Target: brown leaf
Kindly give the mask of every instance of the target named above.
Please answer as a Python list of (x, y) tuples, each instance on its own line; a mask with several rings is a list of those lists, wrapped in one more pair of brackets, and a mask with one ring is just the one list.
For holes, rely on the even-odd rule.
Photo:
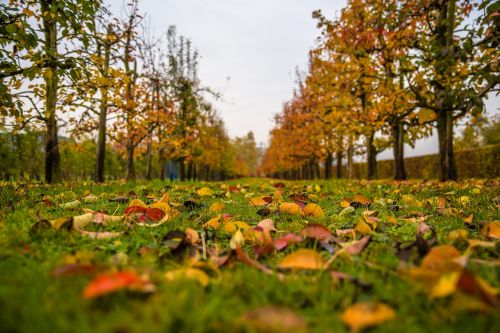
[(318, 224), (309, 224), (301, 231), (301, 235), (305, 237), (312, 238), (321, 241), (327, 241), (331, 239), (332, 235), (332, 234), (325, 226)]
[(288, 309), (269, 306), (259, 308), (248, 311), (241, 317), (240, 321), (246, 326), (250, 327), (257, 332), (280, 333), (278, 332), (289, 333), (307, 332), (307, 326), (305, 320), (298, 314), (293, 311)]

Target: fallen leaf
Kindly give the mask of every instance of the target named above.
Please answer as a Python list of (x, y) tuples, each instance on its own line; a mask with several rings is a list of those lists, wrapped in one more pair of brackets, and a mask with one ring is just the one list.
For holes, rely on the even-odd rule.
[(323, 269), (325, 263), (323, 259), (319, 253), (313, 250), (307, 249), (300, 249), (295, 252), (288, 255), (284, 258), (281, 261), (278, 265), (278, 268), (282, 269), (305, 270), (316, 270)]
[(231, 238), (230, 243), (230, 245), (229, 243), (231, 249), (235, 249), (239, 247), (244, 244), (245, 240), (245, 239), (241, 231), (239, 230), (237, 230), (233, 235)]
[(353, 255), (358, 254), (365, 249), (369, 242), (371, 238), (371, 236), (366, 236), (361, 239), (356, 241), (354, 241), (350, 242), (344, 245), (343, 246), (346, 251), (350, 254)]
[(202, 270), (196, 268), (189, 267), (185, 268), (182, 268), (166, 272), (165, 275), (165, 280), (169, 281), (190, 280), (198, 282), (204, 287), (208, 285), (210, 280), (209, 276)]
[(193, 229), (188, 227), (185, 232), (186, 236), (186, 238), (185, 238), (190, 244), (194, 245), (199, 243), (200, 241), (200, 237), (197, 231)]
[(353, 332), (358, 332), (363, 329), (369, 327), (378, 325), (384, 322), (395, 318), (395, 313), (393, 309), (384, 303), (372, 302), (366, 302), (362, 303), (359, 303), (352, 305), (345, 310), (341, 316), (341, 320), (350, 327)]
[(324, 217), (324, 212), (320, 206), (316, 204), (312, 203), (308, 203), (303, 209), (304, 215), (306, 215), (316, 217)]
[(150, 281), (148, 277), (140, 276), (134, 271), (124, 271), (120, 272), (104, 273), (99, 275), (87, 285), (83, 292), (83, 297), (86, 299), (94, 298), (121, 290), (128, 290), (148, 293), (155, 291), (155, 286)]
[(269, 306), (259, 308), (250, 310), (243, 314), (239, 321), (244, 325), (252, 328), (252, 331), (260, 332), (277, 333), (281, 332), (284, 333), (298, 333), (307, 331), (307, 326), (305, 321), (300, 315), (293, 311), (285, 308), (280, 308)]
[(351, 206), (344, 208), (339, 214), (339, 216), (343, 216), (353, 213), (355, 210), (355, 208)]
[(219, 202), (215, 202), (217, 203), (213, 203), (209, 208), (209, 211), (214, 212), (221, 212), (224, 208), (224, 204), (223, 204)]
[(268, 232), (272, 231), (276, 231), (276, 227), (275, 229), (274, 223), (272, 219), (265, 219), (261, 221), (257, 224), (257, 226), (262, 228), (264, 231), (268, 231)]
[(500, 239), (500, 221), (495, 221), (484, 225), (484, 226), (481, 231), (481, 234), (485, 237), (495, 239)]
[(320, 241), (327, 241), (331, 239), (332, 238), (332, 234), (325, 226), (318, 224), (309, 224), (300, 232), (302, 236), (319, 240)]
[(285, 213), (293, 215), (302, 215), (302, 210), (299, 205), (295, 204), (297, 203), (284, 202), (282, 203), (281, 203), (279, 207), (279, 211), (282, 213)]
[(212, 196), (214, 193), (211, 189), (207, 187), (204, 187), (200, 189), (195, 192), (200, 196)]
[(251, 204), (256, 207), (260, 206), (264, 206), (268, 204), (268, 202), (261, 197), (257, 197), (250, 199), (250, 204)]

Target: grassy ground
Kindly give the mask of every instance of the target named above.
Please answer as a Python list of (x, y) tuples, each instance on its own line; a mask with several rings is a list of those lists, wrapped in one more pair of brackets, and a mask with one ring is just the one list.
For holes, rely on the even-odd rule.
[[(343, 311), (353, 304), (366, 301), (383, 302), (395, 311), (396, 317), (368, 329), (372, 332), (500, 332), (500, 317), (494, 291), (489, 290), (490, 304), (479, 296), (458, 290), (445, 297), (428, 298), (429, 287), (418, 283), (401, 267), (419, 266), (423, 254), (413, 253), (408, 263), (402, 262), (397, 243), (410, 244), (415, 241), (420, 219), (436, 231), (436, 243), (431, 245), (451, 244), (464, 254), (469, 244), (466, 239), (486, 240), (490, 245), (474, 247), (466, 268), (493, 287), (499, 288), (499, 243), (484, 231), (484, 225), (500, 218), (498, 181), (470, 181), (461, 183), (413, 182), (408, 183), (328, 181), (286, 182), (281, 195), (284, 201), (294, 201), (289, 195), (302, 193), (302, 199), (319, 204), (325, 212), (324, 217), (299, 216), (276, 212), (278, 197), (270, 179), (246, 180), (224, 183), (119, 183), (96, 186), (90, 183), (49, 186), (3, 184), (0, 190), (0, 332), (158, 332), (259, 331), (264, 326), (271, 330), (272, 320), (285, 320), (280, 315), (251, 317), (248, 311), (265, 306), (291, 310), (295, 319), (302, 318), (310, 332), (344, 332), (350, 329), (341, 319)], [(171, 254), (171, 249), (162, 239), (171, 230), (185, 231), (188, 226), (205, 235), (205, 250), (219, 248), (229, 253), (230, 234), (221, 228), (205, 232), (203, 224), (220, 213), (210, 211), (209, 205), (221, 201), (225, 207), (222, 212), (232, 214), (233, 219), (254, 226), (263, 219), (249, 202), (250, 198), (272, 195), (271, 216), (278, 230), (299, 233), (309, 223), (322, 224), (332, 231), (355, 228), (365, 211), (374, 210), (378, 220), (372, 225), (371, 242), (358, 255), (339, 255), (327, 269), (310, 271), (282, 271), (284, 279), (275, 274), (267, 274), (238, 260), (234, 255), (219, 269), (202, 268), (211, 278), (206, 287), (192, 279), (165, 280), (165, 272), (187, 266), (186, 262)], [(170, 221), (153, 228), (126, 225), (122, 222), (105, 225), (88, 225), (86, 230), (127, 231), (115, 239), (90, 239), (74, 231), (46, 229), (33, 230), (33, 225), (42, 217), (50, 220), (82, 214), (84, 208), (122, 215), (130, 200), (130, 191), (149, 204), (166, 192), (170, 193), (170, 205), (180, 213)], [(146, 294), (123, 290), (91, 299), (83, 299), (82, 292), (98, 272), (122, 271), (128, 269), (148, 274), (157, 288), (154, 293)], [(300, 248), (313, 248), (326, 261), (332, 256), (315, 241), (306, 240), (277, 252), (261, 256), (257, 259), (277, 273), (277, 266), (284, 257)], [(356, 207), (353, 212), (340, 216), (342, 198), (352, 198), (359, 192), (372, 201), (369, 207), (345, 201)], [(54, 269), (75, 262), (88, 263), (94, 270), (88, 274), (78, 271), (54, 277)], [(60, 204), (83, 198), (90, 193), (97, 195), (97, 201), (64, 208)], [(356, 279), (352, 281), (337, 281), (330, 276), (329, 270), (341, 271)], [(192, 198), (201, 206), (186, 210), (182, 203)], [(195, 192), (202, 187), (209, 187), (215, 193), (200, 197)], [(227, 185), (239, 185), (240, 192), (228, 194)], [(242, 247), (253, 258), (252, 245), (248, 242)], [(108, 200), (119, 196), (128, 197), (122, 204)], [(337, 253), (340, 248), (338, 240), (330, 243)], [(444, 198), (445, 206), (438, 204), (436, 198)], [(426, 234), (424, 242), (431, 243), (432, 236)], [(201, 262), (203, 246), (197, 245)], [(449, 232), (466, 229), (459, 235)], [(356, 230), (356, 240), (364, 235)], [(472, 223), (464, 222), (472, 214)]]

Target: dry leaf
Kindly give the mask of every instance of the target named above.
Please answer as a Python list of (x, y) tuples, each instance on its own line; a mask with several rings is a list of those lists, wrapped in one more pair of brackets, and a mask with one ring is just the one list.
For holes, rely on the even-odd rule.
[(251, 204), (256, 207), (260, 206), (264, 206), (268, 204), (268, 202), (261, 197), (257, 197), (250, 199), (250, 204)]
[(304, 216), (305, 215), (316, 217), (324, 217), (324, 212), (320, 206), (316, 204), (312, 203), (308, 203), (303, 209)]
[(490, 223), (489, 223), (484, 226), (481, 231), (481, 234), (485, 237), (495, 239), (500, 239), (500, 221), (495, 221)]
[(83, 292), (83, 297), (87, 299), (96, 297), (115, 292), (119, 290), (130, 290), (149, 293), (155, 290), (155, 286), (151, 283), (147, 277), (140, 276), (134, 271), (125, 271), (121, 272), (106, 273), (99, 275), (89, 283)]
[(384, 322), (395, 318), (395, 313), (393, 309), (386, 304), (375, 302), (367, 302), (363, 303), (357, 303), (347, 308), (341, 316), (341, 320), (350, 327), (353, 332), (357, 332), (365, 328), (378, 325)]
[(283, 269), (294, 269), (301, 270), (299, 269), (310, 270), (314, 270), (323, 269), (325, 263), (323, 259), (319, 253), (313, 250), (307, 249), (300, 249), (295, 252), (290, 254), (284, 258), (282, 260), (278, 265), (278, 268)]
[(215, 202), (217, 203), (213, 203), (209, 208), (210, 211), (213, 212), (221, 212), (224, 208), (224, 204), (223, 204), (219, 202)]
[(305, 320), (298, 314), (288, 309), (280, 308), (269, 306), (259, 308), (255, 309), (246, 312), (240, 319), (243, 324), (250, 327), (257, 332), (280, 333), (278, 332), (289, 333), (307, 332), (307, 326)]
[(208, 285), (210, 279), (208, 275), (202, 270), (196, 268), (188, 267), (186, 268), (182, 268), (166, 272), (165, 274), (165, 278), (167, 281), (190, 280), (199, 282), (204, 287)]
[(195, 192), (200, 196), (212, 196), (214, 193), (211, 189), (207, 187), (204, 187), (200, 189)]
[(302, 215), (302, 210), (299, 205), (295, 204), (297, 203), (284, 202), (282, 203), (281, 203), (279, 207), (279, 211), (282, 213), (287, 213), (293, 215)]

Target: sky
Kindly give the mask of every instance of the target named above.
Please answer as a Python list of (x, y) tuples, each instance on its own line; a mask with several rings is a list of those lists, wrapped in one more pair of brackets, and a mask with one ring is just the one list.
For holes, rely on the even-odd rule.
[[(178, 33), (191, 39), (194, 45), (200, 52), (199, 76), (203, 84), (223, 93), (223, 100), (215, 103), (218, 112), (224, 120), (228, 134), (232, 137), (244, 135), (253, 130), (257, 143), (267, 144), (269, 131), (273, 126), (273, 116), (281, 110), (283, 102), (291, 98), (295, 82), (295, 70), (297, 66), (301, 69), (307, 69), (308, 51), (314, 46), (319, 33), (311, 14), (315, 10), (320, 9), (327, 18), (334, 18), (346, 4), (346, 0), (139, 0), (139, 8), (150, 23), (152, 33), (158, 36), (164, 33), (170, 25), (176, 25)], [(437, 140), (435, 136), (419, 141), (413, 150), (408, 145), (405, 149), (407, 157), (437, 152)], [(115, 15), (120, 15), (123, 0), (104, 0)], [(499, 113), (500, 98), (491, 98), (487, 102), (488, 114)], [(386, 151), (379, 155), (379, 159), (390, 159), (392, 152)]]

